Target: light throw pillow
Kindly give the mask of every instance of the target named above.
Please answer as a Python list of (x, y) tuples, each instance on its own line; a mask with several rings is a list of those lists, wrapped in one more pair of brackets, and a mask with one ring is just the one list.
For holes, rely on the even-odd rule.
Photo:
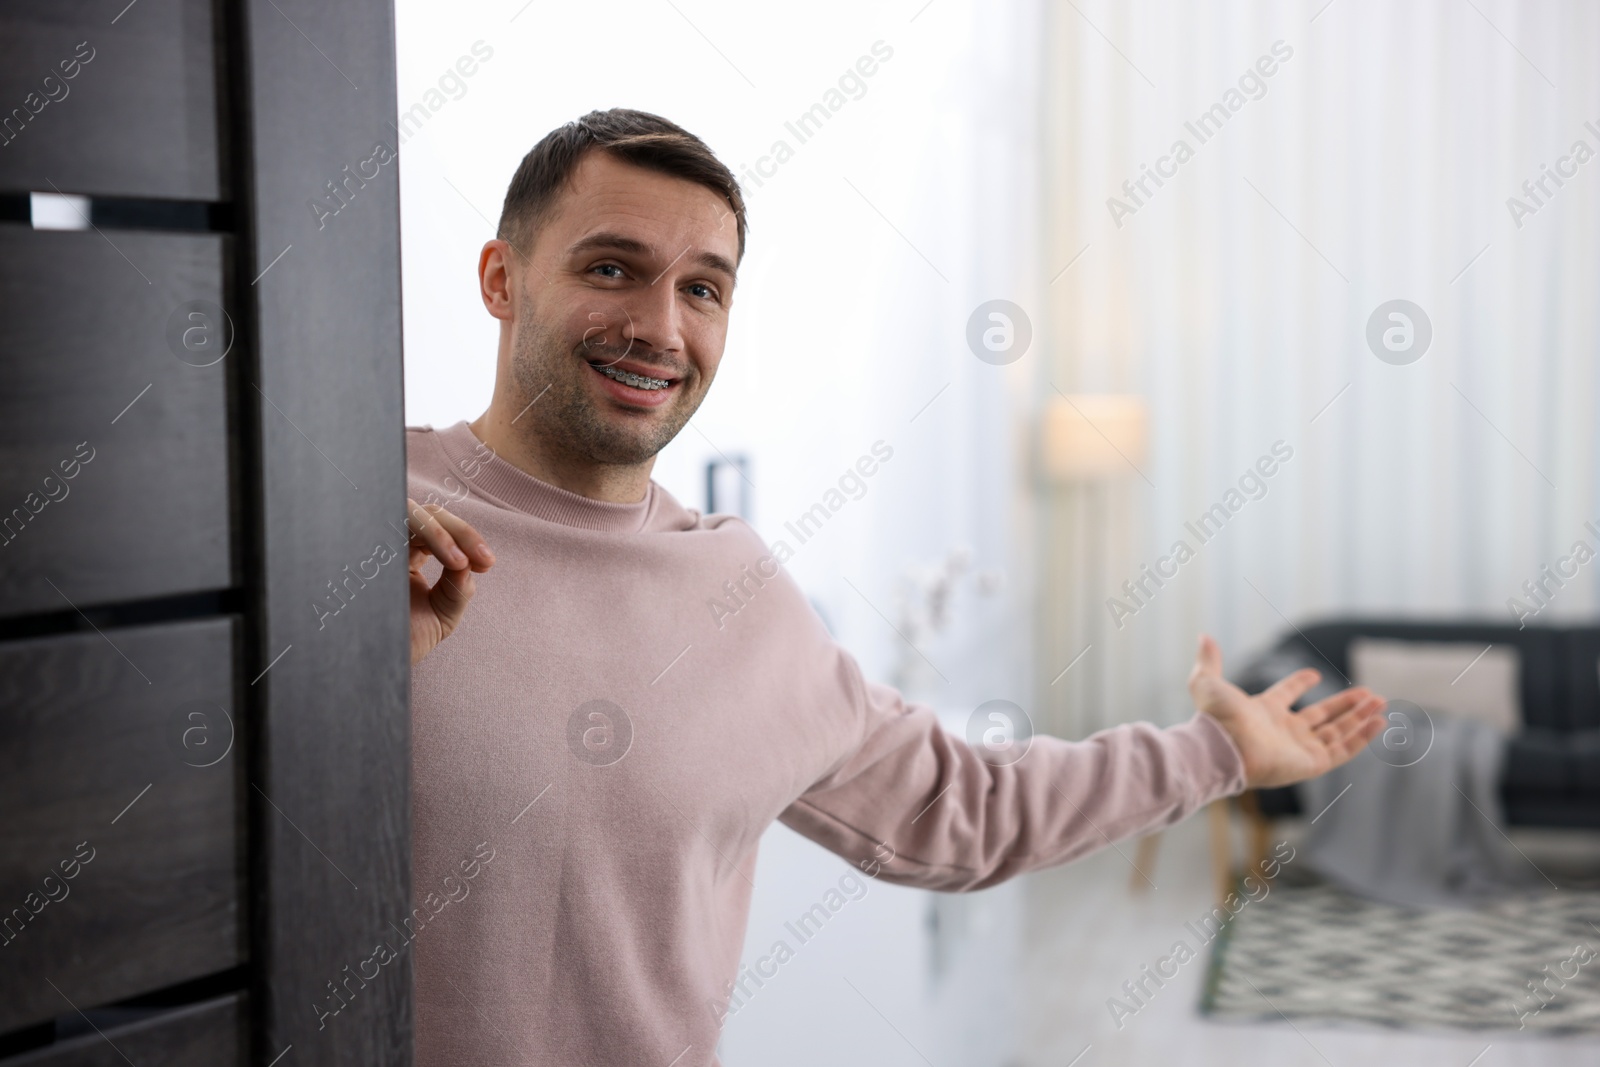
[(1429, 711), (1488, 724), (1507, 734), (1520, 731), (1522, 720), (1519, 693), (1520, 652), (1513, 647), (1462, 642), (1426, 642), (1359, 637), (1352, 640), (1349, 651), (1352, 680), (1389, 699), (1409, 701)]

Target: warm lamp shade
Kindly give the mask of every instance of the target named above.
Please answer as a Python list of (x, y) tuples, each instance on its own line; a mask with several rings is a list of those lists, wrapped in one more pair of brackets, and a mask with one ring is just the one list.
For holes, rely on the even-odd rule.
[(1135, 475), (1144, 462), (1147, 443), (1147, 409), (1142, 396), (1127, 394), (1056, 394), (1045, 409), (1041, 427), (1041, 450), (1042, 472), (1052, 482), (1073, 482)]

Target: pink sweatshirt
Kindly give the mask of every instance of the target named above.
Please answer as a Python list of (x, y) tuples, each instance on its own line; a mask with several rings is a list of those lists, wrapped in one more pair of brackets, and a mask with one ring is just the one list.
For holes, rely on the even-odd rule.
[[(408, 430), (409, 495), (444, 505), (482, 532), (496, 554), (459, 629), (413, 669), (414, 909), (403, 931), (415, 954), (416, 1065), (711, 1065), (741, 951), (761, 834), (777, 819), (880, 879), (940, 890), (970, 890), (1087, 854), (1111, 841), (1171, 824), (1245, 784), (1239, 751), (1216, 722), (1201, 714), (1180, 726), (1120, 725), (1078, 743), (1040, 736), (1017, 764), (996, 768), (940, 727), (934, 712), (864, 678), (855, 660), (832, 640), (794, 581), (770, 563), (764, 542), (740, 519), (688, 510), (654, 482), (640, 504), (600, 503), (545, 484), (490, 453), (466, 424)], [(709, 608), (727, 581), (743, 582), (745, 605), (735, 616)]]

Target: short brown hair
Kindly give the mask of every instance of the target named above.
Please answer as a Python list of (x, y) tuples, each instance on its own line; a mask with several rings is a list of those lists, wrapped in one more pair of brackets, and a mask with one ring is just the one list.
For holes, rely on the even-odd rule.
[(739, 260), (745, 251), (746, 223), (745, 203), (734, 175), (699, 138), (661, 116), (632, 109), (595, 110), (548, 133), (525, 155), (508, 187), (496, 236), (516, 244), (515, 237), (529, 236), (546, 218), (563, 185), (567, 184), (584, 154), (592, 149), (601, 149), (630, 164), (689, 180), (711, 189), (725, 199), (737, 219)]

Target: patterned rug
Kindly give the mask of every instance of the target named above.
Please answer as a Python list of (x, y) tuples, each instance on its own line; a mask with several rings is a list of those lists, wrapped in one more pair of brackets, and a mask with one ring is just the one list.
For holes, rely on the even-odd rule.
[(1600, 892), (1565, 890), (1501, 902), (1471, 910), (1409, 910), (1357, 898), (1301, 872), (1284, 871), (1265, 898), (1245, 906), (1215, 940), (1200, 1010), (1215, 1018), (1348, 1020), (1394, 1027), (1533, 1030), (1548, 1033), (1600, 1032)]

